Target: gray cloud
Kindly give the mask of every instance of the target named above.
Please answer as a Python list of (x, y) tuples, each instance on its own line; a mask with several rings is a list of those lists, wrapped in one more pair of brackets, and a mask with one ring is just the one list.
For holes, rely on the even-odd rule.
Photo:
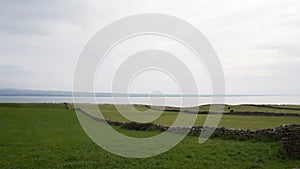
[[(48, 89), (63, 89), (70, 90), (72, 86), (72, 77), (77, 57), (84, 45), (93, 34), (105, 25), (122, 17), (145, 12), (163, 13), (175, 16), (186, 20), (200, 29), (216, 49), (224, 68), (229, 93), (294, 93), (299, 90), (300, 82), (298, 78), (300, 54), (299, 43), (300, 35), (299, 12), (300, 1), (296, 0), (287, 1), (283, 0), (274, 1), (270, 0), (265, 1), (257, 0), (243, 2), (236, 0), (225, 0), (199, 1), (169, 0), (163, 1), (157, 0), (147, 1), (139, 0), (117, 1), (103, 0), (99, 1), (93, 0), (81, 0), (77, 1), (65, 0), (37, 1), (29, 0), (25, 1), (21, 0), (8, 1), (0, 0), (0, 71), (1, 87)], [(108, 59), (108, 63), (115, 63), (118, 58)], [(107, 66), (106, 72), (112, 72), (111, 68)], [(192, 65), (192, 67), (199, 67), (199, 65)], [(283, 86), (289, 86), (285, 90)], [(113, 75), (108, 73), (107, 77)], [(134, 46), (140, 47), (139, 44)]]
[(298, 58), (300, 61), (300, 47), (299, 49), (300, 43), (298, 44), (294, 43), (296, 44), (278, 44), (266, 45), (262, 45), (257, 48), (257, 49), (266, 50), (272, 50), (278, 53), (284, 55), (282, 56), (286, 56), (286, 59), (292, 58)]
[(0, 65), (0, 77), (3, 78), (12, 78), (17, 76), (21, 76), (25, 74), (29, 74), (30, 72), (23, 67), (22, 66), (10, 65)]
[(46, 1), (48, 0), (34, 1), (32, 0), (28, 1), (24, 1), (19, 0), (15, 1), (0, 1), (0, 30), (7, 33), (12, 34), (38, 34), (36, 35), (46, 34), (45, 28), (42, 23), (48, 20), (60, 20), (66, 22), (78, 22), (80, 19), (80, 13), (82, 16), (85, 10), (85, 5), (80, 1), (56, 0)]

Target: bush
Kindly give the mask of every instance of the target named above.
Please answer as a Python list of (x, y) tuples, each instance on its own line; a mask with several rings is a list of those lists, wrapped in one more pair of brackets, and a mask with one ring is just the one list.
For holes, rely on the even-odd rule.
[(155, 130), (157, 127), (153, 124), (149, 123), (145, 123), (129, 122), (131, 123), (126, 123), (122, 124), (122, 126), (121, 127), (125, 129), (132, 130)]

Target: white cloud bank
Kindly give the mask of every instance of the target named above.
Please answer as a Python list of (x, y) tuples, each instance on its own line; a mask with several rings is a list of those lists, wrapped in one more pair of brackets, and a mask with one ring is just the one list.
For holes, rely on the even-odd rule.
[[(72, 90), (73, 71), (78, 57), (83, 47), (90, 37), (102, 27), (117, 19), (134, 14), (150, 12), (169, 14), (184, 19), (199, 28), (215, 47), (223, 66), (226, 80), (227, 93), (268, 94), (300, 94), (300, 81), (299, 77), (300, 67), (300, 1), (296, 0), (269, 0), (263, 1), (257, 0), (249, 1), (227, 0), (197, 1), (170, 0), (164, 1), (155, 0), (151, 1), (138, 0), (118, 1), (103, 0), (99, 1), (93, 0), (86, 1), (57, 0), (53, 1), (0, 1), (0, 71), (0, 88), (11, 87), (16, 88)], [(110, 70), (106, 70), (107, 76), (111, 76)], [(168, 47), (168, 43), (158, 42)], [(105, 86), (98, 89), (109, 90)], [(4, 72), (9, 72), (9, 76)]]

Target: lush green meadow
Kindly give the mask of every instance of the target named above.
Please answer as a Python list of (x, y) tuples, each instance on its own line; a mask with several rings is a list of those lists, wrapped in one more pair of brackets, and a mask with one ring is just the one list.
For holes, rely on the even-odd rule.
[[(172, 149), (165, 153), (154, 157), (143, 159), (136, 159), (120, 157), (110, 153), (104, 150), (91, 141), (82, 129), (73, 110), (67, 110), (63, 104), (0, 104), (0, 168), (210, 168), (208, 169), (221, 168), (239, 169), (248, 168), (276, 168), (280, 169), (300, 167), (300, 160), (291, 159), (283, 157), (280, 153), (281, 146), (281, 142), (258, 142), (250, 140), (246, 141), (211, 139), (202, 144), (198, 144), (198, 137), (187, 136), (182, 142)], [(131, 131), (115, 127), (119, 131), (127, 135), (135, 137), (147, 137), (155, 135), (159, 133), (158, 131)]]
[[(300, 106), (298, 105), (225, 105), (224, 108), (224, 113), (227, 113), (231, 111), (236, 112), (261, 112), (280, 113), (300, 113)], [(209, 111), (210, 105), (203, 105), (198, 107), (197, 107), (201, 113), (202, 110), (203, 111)], [(172, 107), (168, 107), (165, 109), (170, 110), (177, 110), (180, 108)], [(189, 110), (189, 108), (183, 108), (183, 110)]]
[[(252, 130), (261, 129), (272, 128), (277, 127), (283, 124), (294, 124), (292, 123), (300, 124), (300, 117), (286, 116), (259, 116), (237, 115), (223, 115), (218, 127), (224, 127), (238, 129), (248, 129)], [(113, 105), (99, 105), (99, 109), (106, 119), (115, 121), (128, 122), (129, 120), (122, 116), (116, 109)], [(171, 125), (176, 119), (179, 112), (171, 112), (163, 112), (161, 116), (152, 123), (158, 124)], [(207, 114), (198, 114), (196, 120), (195, 125), (203, 125), (207, 117)], [(260, 107), (249, 106), (249, 107), (257, 109), (250, 109), (247, 111), (255, 111), (255, 112), (259, 111), (263, 112), (264, 107), (260, 108)], [(137, 105), (136, 109), (143, 111), (148, 110), (147, 106)], [(246, 110), (248, 106), (238, 106), (234, 106), (235, 108), (241, 110)], [(120, 107), (125, 113), (130, 111), (126, 105)], [(199, 108), (208, 110), (210, 106), (203, 106)], [(156, 113), (156, 110), (149, 110), (149, 113)], [(193, 114), (188, 113), (184, 113), (185, 116), (190, 116)], [(97, 112), (92, 112), (96, 115), (97, 115)]]

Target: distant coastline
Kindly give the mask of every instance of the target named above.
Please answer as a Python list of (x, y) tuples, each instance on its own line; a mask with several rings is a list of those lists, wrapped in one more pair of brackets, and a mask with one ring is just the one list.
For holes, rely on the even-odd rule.
[(162, 95), (158, 94), (154, 94), (134, 93), (128, 93), (130, 94), (122, 93), (116, 93), (98, 92), (94, 93), (90, 92), (77, 92), (73, 93), (72, 91), (68, 91), (46, 90), (40, 90), (20, 89), (0, 89), (0, 96), (30, 96), (35, 97), (33, 96), (40, 97), (73, 97), (73, 94), (77, 96), (78, 97), (151, 97), (203, 97), (245, 97), (266, 96), (300, 96), (300, 95), (289, 95), (267, 94), (233, 94), (219, 95), (203, 94), (199, 95), (191, 94), (182, 94), (184, 95), (176, 94), (166, 94)]

